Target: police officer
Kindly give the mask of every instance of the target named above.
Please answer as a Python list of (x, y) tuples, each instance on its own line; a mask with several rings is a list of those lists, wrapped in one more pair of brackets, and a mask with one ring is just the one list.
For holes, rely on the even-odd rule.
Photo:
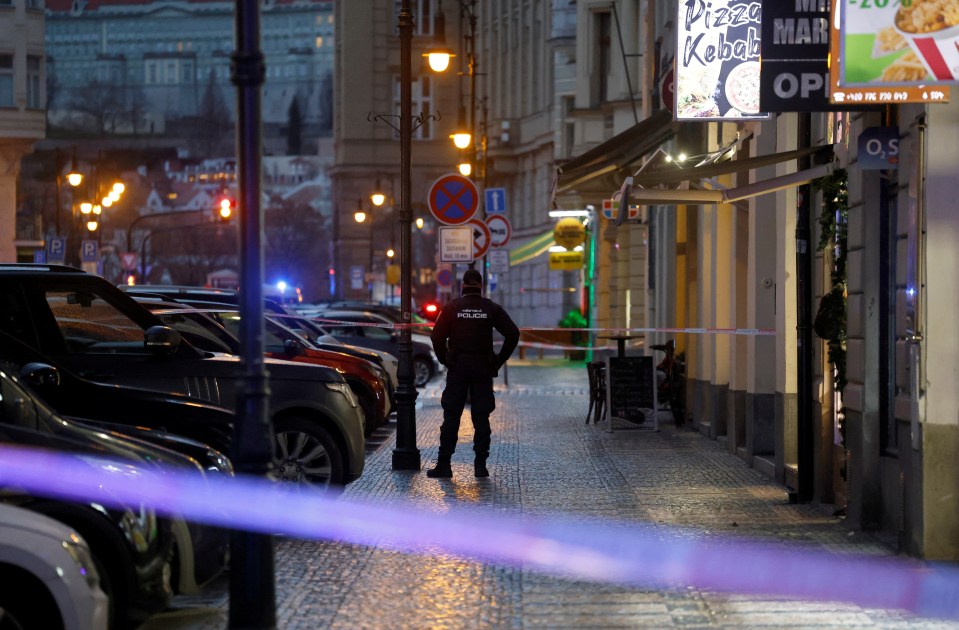
[[(476, 477), (489, 477), (486, 463), (489, 453), (491, 433), (489, 415), (494, 410), (493, 379), (518, 345), (520, 331), (502, 307), (481, 295), (483, 282), (481, 274), (476, 269), (468, 269), (462, 277), (462, 296), (450, 302), (442, 309), (430, 336), (437, 359), (448, 368), (446, 385), (441, 399), (444, 417), (440, 432), (440, 442), (438, 460), (435, 467), (427, 471), (427, 476), (433, 478), (452, 478), (451, 458), (455, 450), (462, 412), (469, 395), (474, 433), (474, 472)], [(505, 337), (499, 353), (494, 353), (492, 333), (495, 328)]]

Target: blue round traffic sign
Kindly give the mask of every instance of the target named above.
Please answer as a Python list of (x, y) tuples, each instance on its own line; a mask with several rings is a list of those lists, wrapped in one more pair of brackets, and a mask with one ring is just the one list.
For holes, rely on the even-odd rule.
[(429, 192), (428, 205), (433, 216), (440, 222), (447, 225), (459, 225), (465, 223), (471, 219), (477, 210), (479, 198), (475, 184), (470, 179), (458, 174), (448, 174), (442, 176), (435, 181)]
[(451, 270), (447, 268), (443, 268), (438, 271), (436, 278), (438, 286), (443, 287), (451, 287), (453, 279), (453, 275)]

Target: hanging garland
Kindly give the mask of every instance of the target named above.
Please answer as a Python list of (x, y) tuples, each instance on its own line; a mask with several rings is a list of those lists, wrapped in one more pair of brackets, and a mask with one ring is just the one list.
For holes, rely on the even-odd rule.
[(816, 250), (821, 252), (832, 247), (833, 265), (831, 275), (832, 289), (823, 296), (814, 325), (816, 334), (827, 341), (828, 359), (836, 368), (834, 384), (837, 391), (842, 392), (846, 384), (846, 341), (847, 337), (846, 314), (846, 279), (848, 204), (848, 175), (846, 169), (836, 169), (829, 175), (814, 182), (813, 187), (822, 193), (824, 208), (819, 218), (820, 228), (820, 239)]

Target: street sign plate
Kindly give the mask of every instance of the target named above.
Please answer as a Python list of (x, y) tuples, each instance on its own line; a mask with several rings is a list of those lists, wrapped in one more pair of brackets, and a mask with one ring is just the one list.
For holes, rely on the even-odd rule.
[(506, 246), (509, 242), (511, 235), (511, 223), (505, 215), (494, 215), (487, 218), (486, 223), (491, 235), (491, 247), (496, 248)]
[(443, 226), (439, 228), (441, 262), (472, 262), (474, 245), (473, 240), (473, 228), (469, 226)]
[(81, 243), (81, 262), (97, 262), (99, 256), (98, 245), (99, 245), (97, 241), (92, 239), (84, 239)]
[(549, 259), (549, 269), (556, 270), (571, 271), (583, 268), (584, 257), (582, 252), (551, 252)]
[(477, 210), (479, 198), (475, 184), (470, 179), (458, 174), (446, 174), (437, 179), (431, 187), (428, 199), (428, 206), (433, 216), (441, 223), (448, 225), (460, 225), (470, 220)]
[(37, 249), (39, 250), (34, 250), (34, 257), (33, 262), (37, 264), (46, 264), (46, 251), (41, 249)]
[(488, 188), (484, 190), (485, 196), (485, 203), (484, 208), (487, 215), (498, 214), (503, 214), (507, 213), (506, 194), (505, 188)]
[(486, 254), (491, 242), (491, 233), (487, 226), (483, 221), (476, 219), (472, 219), (466, 224), (473, 229), (473, 260), (481, 258)]
[(364, 272), (365, 270), (363, 266), (355, 265), (350, 267), (350, 277), (351, 289), (362, 289), (364, 286)]
[(453, 274), (451, 268), (447, 266), (443, 266), (438, 271), (436, 275), (436, 281), (439, 288), (449, 288), (452, 286), (453, 278)]
[(50, 239), (48, 243), (47, 260), (50, 263), (62, 263), (65, 261), (66, 245), (66, 239), (61, 237)]
[(129, 271), (134, 271), (137, 266), (137, 254), (134, 252), (124, 252), (120, 254), (120, 260), (122, 269)]
[(507, 273), (510, 268), (509, 251), (504, 249), (491, 249), (487, 255), (487, 261), (489, 265), (489, 270), (494, 273)]

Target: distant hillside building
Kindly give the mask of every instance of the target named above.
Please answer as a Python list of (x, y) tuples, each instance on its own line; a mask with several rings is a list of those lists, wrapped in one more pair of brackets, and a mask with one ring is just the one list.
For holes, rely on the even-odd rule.
[[(55, 126), (129, 135), (183, 135), (195, 141), (194, 152), (209, 155), (224, 145), (232, 150), (236, 87), (230, 82), (230, 57), (234, 50), (234, 3), (215, 0), (48, 0), (46, 7), (46, 46), (49, 122)], [(261, 44), (266, 63), (266, 80), (263, 91), (263, 119), (268, 153), (285, 153), (287, 145), (286, 129), (293, 117), (302, 128), (302, 152), (315, 153), (315, 138), (331, 134), (332, 114), (331, 88), (334, 41), (333, 0), (266, 0), (262, 3)]]

